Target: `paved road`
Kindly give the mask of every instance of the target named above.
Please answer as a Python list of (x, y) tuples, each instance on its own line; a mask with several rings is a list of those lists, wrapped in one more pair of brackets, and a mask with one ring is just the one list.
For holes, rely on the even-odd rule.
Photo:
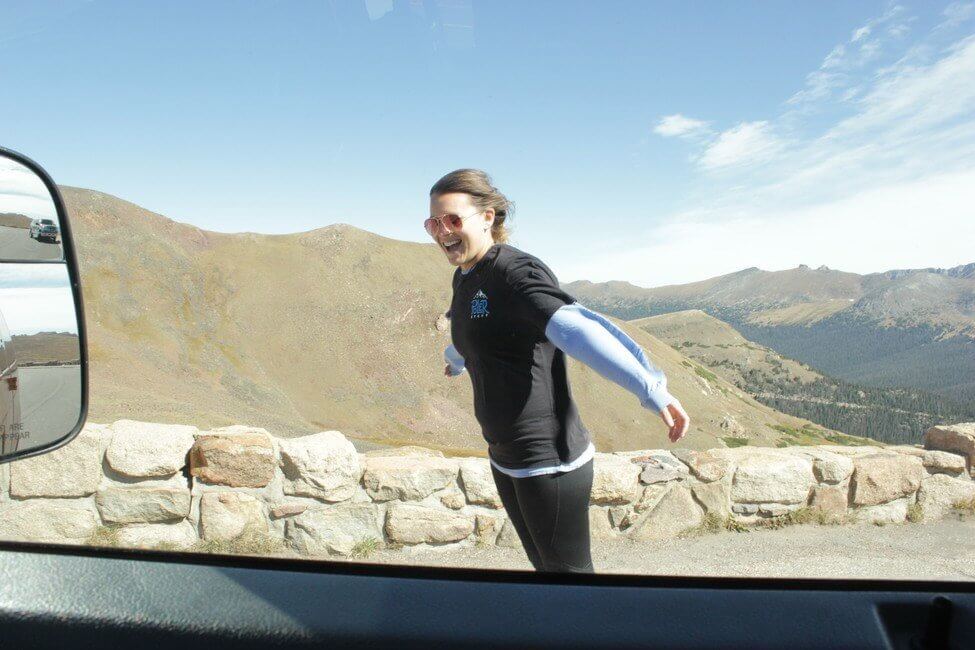
[(77, 422), (80, 412), (81, 384), (80, 366), (76, 365), (62, 366), (23, 367), (19, 368), (22, 429), (30, 435), (21, 442), (20, 449), (42, 445), (61, 437), (73, 428)]
[[(975, 581), (975, 518), (956, 517), (925, 524), (826, 526), (806, 525), (774, 530), (758, 530), (746, 533), (723, 533), (682, 540), (655, 542), (635, 542), (628, 540), (595, 541), (593, 545), (594, 566), (598, 572), (659, 575), (741, 577), (890, 579), (913, 579), (963, 581)], [(532, 570), (522, 550), (495, 547), (472, 547), (461, 549), (428, 548), (410, 551), (380, 551), (368, 558), (368, 562), (483, 568)]]
[(0, 226), (0, 260), (62, 260), (62, 249), (59, 243), (40, 242), (29, 237), (27, 229), (4, 226)]

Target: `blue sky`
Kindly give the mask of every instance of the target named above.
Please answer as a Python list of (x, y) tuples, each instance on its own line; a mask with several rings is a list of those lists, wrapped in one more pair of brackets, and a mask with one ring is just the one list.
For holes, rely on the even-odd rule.
[(754, 265), (771, 270), (806, 264), (860, 272), (923, 266), (951, 266), (975, 260), (975, 6), (968, 2), (697, 3), (693, 2), (498, 2), (451, 0), (180, 3), (6, 0), (0, 7), (0, 142), (38, 160), (58, 182), (106, 191), (180, 221), (219, 231), (296, 232), (343, 221), (397, 239), (423, 241), (428, 188), (441, 174), (461, 166), (483, 167), (517, 204), (514, 244), (548, 261), (562, 281), (624, 279), (644, 286), (693, 281)]

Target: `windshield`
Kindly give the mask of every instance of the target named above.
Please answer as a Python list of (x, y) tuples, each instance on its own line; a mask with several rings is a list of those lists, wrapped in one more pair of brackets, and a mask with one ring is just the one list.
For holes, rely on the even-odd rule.
[[(975, 547), (975, 252), (975, 167), (975, 13), (968, 3), (704, 4), (621, 2), (520, 3), (465, 0), (367, 0), (331, 3), (74, 3), (0, 10), (0, 52), (23, 63), (6, 71), (0, 124), (13, 124), (27, 155), (47, 156), (74, 225), (91, 349), (90, 421), (74, 446), (12, 466), (10, 494), (25, 501), (55, 496), (78, 511), (75, 531), (0, 522), (4, 536), (68, 536), (72, 542), (306, 558), (531, 570), (734, 576), (972, 579)], [(53, 494), (30, 486), (43, 463), (90, 468), (98, 480), (66, 475)], [(60, 238), (15, 230), (16, 244), (51, 251)], [(66, 95), (72, 110), (49, 113)]]

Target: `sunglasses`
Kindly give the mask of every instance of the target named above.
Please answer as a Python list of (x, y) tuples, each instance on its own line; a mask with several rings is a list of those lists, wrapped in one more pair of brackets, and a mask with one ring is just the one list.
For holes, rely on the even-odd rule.
[(427, 218), (423, 223), (427, 233), (434, 238), (441, 227), (447, 232), (455, 232), (460, 230), (463, 225), (463, 220), (482, 213), (484, 210), (462, 217), (456, 214), (444, 214), (437, 217), (433, 217)]

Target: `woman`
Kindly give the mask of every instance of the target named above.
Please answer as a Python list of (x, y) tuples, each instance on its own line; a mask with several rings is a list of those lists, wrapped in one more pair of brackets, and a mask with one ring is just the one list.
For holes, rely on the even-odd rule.
[(504, 506), (534, 568), (546, 571), (592, 572), (588, 513), (593, 476), (594, 448), (571, 395), (566, 369), (565, 353), (571, 355), (638, 396), (642, 405), (659, 413), (669, 429), (670, 440), (676, 442), (686, 433), (690, 420), (677, 400), (667, 392), (664, 374), (652, 365), (637, 344), (606, 318), (583, 307), (560, 288), (554, 275), (542, 261), (507, 244), (507, 222), (513, 206), (482, 171), (462, 168), (441, 178), (430, 190), (430, 217), (424, 224), (452, 265), (459, 267), (453, 275), (453, 297), (450, 310), (452, 344), (445, 351), (445, 375), (456, 376), (468, 369), (473, 386), (474, 410), (488, 445), (492, 474)]

